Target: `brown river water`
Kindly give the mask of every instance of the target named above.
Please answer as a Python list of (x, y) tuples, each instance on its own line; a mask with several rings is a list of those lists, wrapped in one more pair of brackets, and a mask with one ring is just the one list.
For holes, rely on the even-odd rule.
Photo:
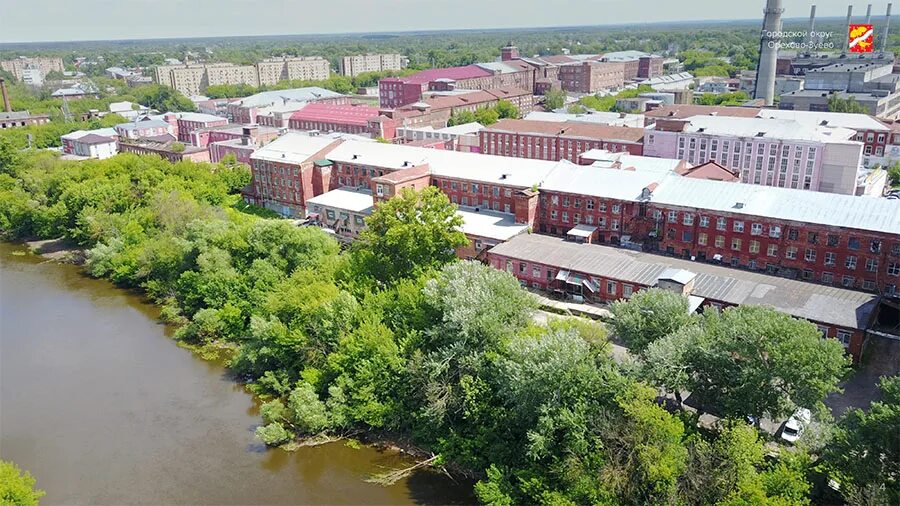
[(12, 255), (25, 247), (0, 242), (0, 458), (13, 461), (36, 476), (38, 486), (47, 492), (41, 504), (219, 504), (471, 504), (471, 484), (457, 484), (439, 473), (421, 472), (388, 488), (365, 482), (365, 478), (386, 468), (407, 466), (409, 461), (396, 454), (367, 447), (353, 449), (340, 442), (292, 452), (268, 449), (253, 436), (260, 421), (255, 400), (230, 378), (220, 364), (203, 361), (171, 340), (171, 330), (157, 321), (158, 310), (138, 296), (85, 276), (78, 267), (48, 262), (38, 257)]

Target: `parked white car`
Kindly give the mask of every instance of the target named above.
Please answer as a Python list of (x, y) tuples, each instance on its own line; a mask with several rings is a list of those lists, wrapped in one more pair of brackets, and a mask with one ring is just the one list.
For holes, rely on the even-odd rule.
[(793, 443), (800, 439), (805, 429), (811, 421), (811, 413), (809, 409), (804, 408), (800, 408), (787, 420), (782, 431), (781, 437), (786, 441)]

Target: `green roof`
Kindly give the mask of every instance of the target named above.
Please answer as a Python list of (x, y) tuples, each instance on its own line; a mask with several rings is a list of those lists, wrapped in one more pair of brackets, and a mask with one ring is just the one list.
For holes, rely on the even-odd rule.
[(326, 166), (331, 165), (334, 163), (333, 162), (327, 159), (319, 159), (321, 160), (316, 160), (313, 165), (320, 166)]

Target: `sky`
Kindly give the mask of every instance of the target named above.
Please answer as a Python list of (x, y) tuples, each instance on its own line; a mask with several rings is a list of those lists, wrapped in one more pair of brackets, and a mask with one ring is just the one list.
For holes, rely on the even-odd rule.
[[(0, 0), (0, 42), (22, 42), (232, 36), (241, 35), (278, 35), (457, 29), (571, 26), (702, 20), (761, 19), (766, 0)], [(783, 0), (786, 17), (808, 17), (810, 4), (817, 4), (817, 16), (844, 17), (849, 0)], [(883, 17), (887, 1), (873, 3), (873, 12)], [(857, 16), (864, 16), (866, 3), (858, 3), (853, 7)]]

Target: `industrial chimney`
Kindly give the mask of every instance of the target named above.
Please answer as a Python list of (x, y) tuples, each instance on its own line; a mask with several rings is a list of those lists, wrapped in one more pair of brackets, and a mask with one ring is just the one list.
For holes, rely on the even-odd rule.
[(812, 48), (813, 48), (816, 42), (816, 38), (813, 34), (815, 30), (815, 23), (816, 5), (812, 4), (811, 6), (809, 23), (808, 40), (808, 52), (812, 52)]
[(0, 94), (2, 94), (2, 99), (5, 112), (13, 112), (5, 80), (0, 76)]
[(847, 15), (844, 34), (844, 40), (846, 41), (843, 46), (844, 50), (843, 52), (845, 53), (849, 51), (849, 30), (852, 19), (852, 5), (848, 5)]
[(872, 4), (868, 4), (866, 13), (865, 24), (871, 24), (871, 16)]
[(888, 43), (890, 24), (892, 3), (887, 3), (886, 19), (886, 23), (884, 31), (883, 39), (882, 52), (886, 52)]
[(782, 29), (782, 23), (781, 16), (784, 10), (782, 6), (782, 0), (767, 0), (764, 16), (763, 26), (760, 35), (760, 56), (756, 76), (756, 85), (754, 98), (763, 99), (766, 106), (774, 105), (775, 74), (777, 61), (777, 48), (780, 41), (780, 33)]

